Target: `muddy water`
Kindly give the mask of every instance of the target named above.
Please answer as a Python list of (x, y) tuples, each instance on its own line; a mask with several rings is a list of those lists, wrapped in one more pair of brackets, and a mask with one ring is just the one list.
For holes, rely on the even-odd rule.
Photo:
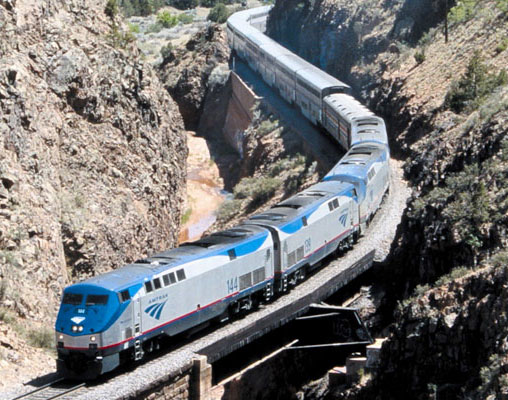
[(189, 154), (187, 161), (187, 199), (184, 214), (184, 220), (180, 231), (179, 238), (180, 243), (199, 239), (202, 235), (216, 220), (216, 212), (225, 199), (223, 192), (224, 183), (220, 177), (218, 168), (211, 158), (209, 150), (205, 139), (195, 136), (194, 132), (188, 132), (187, 135)]

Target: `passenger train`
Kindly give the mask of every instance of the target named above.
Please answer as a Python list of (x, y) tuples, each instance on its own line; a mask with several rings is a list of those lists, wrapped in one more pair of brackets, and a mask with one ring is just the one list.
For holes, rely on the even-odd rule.
[(363, 232), (379, 206), (389, 184), (389, 150), (384, 122), (348, 94), (350, 87), (290, 52), (263, 34), (270, 6), (237, 12), (228, 19), (227, 26), (229, 44), (236, 54), (241, 57), (290, 103), (298, 107), (309, 120), (326, 129), (348, 152), (321, 181), (264, 212), (251, 217), (235, 227), (151, 256), (105, 274), (91, 278), (65, 288), (55, 326), (58, 357), (57, 370), (67, 376), (91, 379), (109, 371), (130, 360), (139, 360), (158, 345), (159, 339), (187, 332), (214, 320), (222, 320), (243, 312), (284, 292), (305, 278), (328, 254), (348, 249)]

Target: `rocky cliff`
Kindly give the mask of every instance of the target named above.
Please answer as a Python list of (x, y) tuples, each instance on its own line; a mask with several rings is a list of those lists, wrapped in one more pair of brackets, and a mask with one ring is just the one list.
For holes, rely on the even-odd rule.
[[(388, 324), (392, 320), (396, 301), (401, 301), (383, 357), (383, 366), (373, 390), (356, 391), (348, 398), (409, 398), (423, 398), (434, 390), (442, 393), (443, 398), (457, 398), (463, 392), (475, 399), (502, 395), (505, 386), (504, 343), (507, 337), (503, 317), (496, 318), (489, 309), (508, 305), (501, 289), (507, 257), (500, 255), (507, 244), (508, 210), (506, 199), (508, 179), (507, 151), (508, 91), (505, 69), (508, 64), (507, 4), (503, 1), (448, 2), (450, 10), (443, 9), (445, 2), (423, 1), (344, 2), (339, 0), (293, 1), (277, 1), (269, 22), (269, 34), (337, 77), (351, 84), (356, 95), (387, 122), (392, 154), (406, 161), (404, 170), (415, 191), (401, 224), (399, 237), (393, 246), (392, 262), (378, 273), (388, 294), (380, 310)], [(481, 266), (490, 266), (459, 279), (457, 271), (477, 269)], [(445, 18), (448, 10), (449, 38), (445, 39)], [(444, 276), (455, 282), (442, 287), (440, 279)], [(419, 298), (410, 297), (418, 283)], [(496, 371), (489, 379), (487, 371)]]
[[(206, 135), (206, 127), (200, 126), (200, 122), (207, 95), (215, 90), (217, 83), (225, 83), (229, 74), (228, 62), (230, 54), (230, 50), (227, 42), (225, 30), (220, 25), (213, 24), (195, 34), (185, 45), (176, 48), (168, 55), (159, 68), (159, 75), (166, 89), (177, 102), (187, 128), (193, 130), (200, 130), (202, 134)], [(220, 110), (216, 114), (224, 119), (225, 115), (224, 110)], [(218, 120), (217, 124), (222, 128), (224, 121)]]
[[(144, 63), (118, 21), (113, 22), (104, 12), (106, 1), (54, 0), (39, 1), (1, 0), (0, 8), (0, 307), (1, 359), (23, 361), (9, 355), (13, 347), (6, 337), (17, 336), (11, 329), (22, 325), (51, 330), (63, 287), (82, 278), (116, 268), (139, 257), (173, 246), (177, 238), (185, 180), (185, 162), (187, 151), (182, 119), (176, 105), (164, 89), (150, 66)], [(15, 323), (12, 315), (21, 317), (23, 322)], [(24, 331), (17, 328), (18, 336), (23, 337)], [(4, 370), (16, 371), (16, 364)]]

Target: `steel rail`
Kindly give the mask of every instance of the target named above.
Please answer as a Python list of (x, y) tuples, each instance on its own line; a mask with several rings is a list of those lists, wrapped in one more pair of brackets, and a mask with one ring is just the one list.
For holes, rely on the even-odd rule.
[(58, 387), (59, 384), (63, 384), (65, 381), (64, 377), (56, 380), (42, 386), (32, 391), (18, 396), (11, 400), (51, 400), (55, 399), (60, 398), (67, 394), (75, 391), (84, 386), (87, 383), (83, 382), (76, 384), (70, 385), (70, 386)]

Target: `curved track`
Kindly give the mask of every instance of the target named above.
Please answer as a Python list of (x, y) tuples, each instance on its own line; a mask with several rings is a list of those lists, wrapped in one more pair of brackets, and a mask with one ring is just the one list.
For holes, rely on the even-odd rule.
[(86, 383), (78, 383), (62, 379), (58, 379), (29, 392), (14, 398), (13, 400), (51, 400), (53, 399), (66, 400), (74, 399), (77, 394), (76, 391), (84, 387)]

